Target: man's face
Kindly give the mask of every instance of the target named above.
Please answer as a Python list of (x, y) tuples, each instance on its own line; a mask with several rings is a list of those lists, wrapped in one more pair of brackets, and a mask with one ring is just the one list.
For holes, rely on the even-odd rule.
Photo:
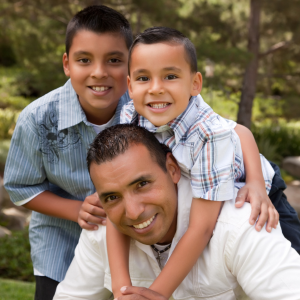
[(105, 123), (113, 116), (118, 103), (119, 98), (126, 92), (127, 88), (126, 78), (128, 70), (127, 64), (128, 60), (128, 50), (124, 38), (118, 34), (112, 33), (102, 33), (98, 34), (87, 30), (81, 30), (76, 33), (73, 39), (68, 56), (64, 53), (63, 60), (65, 75), (70, 76), (73, 87), (77, 94), (81, 105), (86, 114), (89, 121), (96, 124)]
[(176, 231), (177, 213), (177, 184), (180, 178), (180, 170), (176, 162), (172, 156), (168, 155), (166, 164), (167, 173), (154, 161), (148, 150), (144, 145), (139, 144), (130, 146), (128, 150), (111, 161), (108, 161), (99, 165), (92, 163), (90, 170), (90, 174), (104, 209), (109, 219), (119, 231), (144, 244), (167, 243), (171, 242)]
[(200, 94), (202, 83), (202, 78), (200, 73), (192, 73), (190, 66), (186, 59), (186, 54), (183, 45), (164, 43), (158, 43), (154, 44), (138, 44), (132, 52), (130, 68), (130, 76), (128, 76), (128, 85), (130, 96), (133, 99), (135, 108), (138, 113), (146, 118), (154, 125), (159, 126), (166, 124), (184, 112), (188, 104), (190, 97)]

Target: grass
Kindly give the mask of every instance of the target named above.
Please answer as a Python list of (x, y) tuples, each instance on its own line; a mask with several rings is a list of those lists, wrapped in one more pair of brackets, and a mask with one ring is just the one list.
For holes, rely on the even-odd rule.
[(3, 279), (0, 279), (0, 300), (30, 300), (34, 299), (35, 285), (35, 283), (31, 283), (19, 281)]

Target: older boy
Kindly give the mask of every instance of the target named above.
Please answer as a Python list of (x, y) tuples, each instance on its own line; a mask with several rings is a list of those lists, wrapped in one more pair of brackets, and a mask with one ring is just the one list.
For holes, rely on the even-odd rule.
[(63, 57), (64, 73), (71, 78), (66, 84), (30, 104), (20, 115), (12, 140), (5, 171), (5, 187), (14, 203), (33, 210), (30, 226), (30, 234), (31, 251), (36, 281), (36, 292), (35, 299), (52, 299), (57, 285), (63, 278), (72, 260), (81, 230), (77, 223), (78, 213), (84, 199), (94, 197), (95, 189), (87, 170), (85, 161), (88, 147), (98, 133), (107, 127), (118, 123), (121, 106), (128, 101), (126, 78), (128, 50), (132, 42), (132, 33), (128, 21), (118, 12), (105, 6), (91, 6), (75, 15), (68, 25), (66, 35), (66, 52)]

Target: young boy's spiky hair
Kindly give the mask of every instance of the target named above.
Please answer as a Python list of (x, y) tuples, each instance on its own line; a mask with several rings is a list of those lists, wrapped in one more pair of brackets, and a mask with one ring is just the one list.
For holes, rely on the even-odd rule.
[(126, 43), (127, 48), (129, 49), (132, 43), (133, 38), (131, 28), (129, 23), (125, 17), (120, 13), (109, 7), (102, 5), (97, 5), (93, 6), (90, 6), (78, 12), (71, 20), (68, 24), (66, 34), (65, 45), (66, 43), (66, 52), (68, 56), (68, 54), (74, 37), (77, 32), (81, 30), (86, 30), (91, 31), (97, 33), (107, 33), (105, 32), (119, 33), (124, 39)]
[(176, 29), (165, 27), (153, 27), (146, 29), (143, 33), (139, 34), (133, 42), (129, 51), (128, 71), (130, 72), (130, 68), (131, 56), (134, 48), (139, 44), (145, 44), (168, 43), (172, 43), (182, 45), (184, 46), (185, 54), (186, 59), (190, 66), (191, 72), (196, 73), (197, 71), (197, 59), (196, 50), (193, 44), (189, 39)]

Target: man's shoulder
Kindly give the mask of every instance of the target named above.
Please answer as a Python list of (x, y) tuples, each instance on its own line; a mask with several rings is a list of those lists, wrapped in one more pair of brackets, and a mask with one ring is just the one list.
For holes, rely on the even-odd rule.
[(248, 221), (251, 213), (251, 207), (250, 203), (246, 202), (244, 204), (241, 208), (236, 208), (235, 205), (235, 199), (227, 201), (225, 201), (218, 218), (217, 222), (221, 224), (227, 224), (232, 226), (238, 229), (242, 227), (246, 223), (248, 223), (250, 227), (251, 226)]

